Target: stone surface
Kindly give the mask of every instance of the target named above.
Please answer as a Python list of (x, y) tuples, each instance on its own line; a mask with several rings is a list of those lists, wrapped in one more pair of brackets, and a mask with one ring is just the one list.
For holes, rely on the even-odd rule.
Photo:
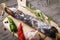
[[(0, 40), (18, 40), (17, 37), (14, 36), (13, 38), (13, 34), (10, 32), (8, 31), (10, 30), (6, 30), (5, 32), (4, 27), (4, 26), (2, 22), (3, 20), (7, 15), (6, 13), (2, 19), (1, 12), (1, 8), (0, 10)], [(5, 1), (7, 0), (4, 0), (0, 1), (1, 4), (3, 2), (7, 4), (7, 6), (12, 7), (10, 6), (14, 7), (18, 7), (14, 5), (16, 2), (16, 0), (11, 0)]]

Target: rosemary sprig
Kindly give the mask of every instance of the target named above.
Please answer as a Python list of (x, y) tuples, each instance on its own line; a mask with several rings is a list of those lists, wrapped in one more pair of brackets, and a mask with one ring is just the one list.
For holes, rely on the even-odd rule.
[(48, 17), (48, 20), (49, 24), (52, 19), (49, 15)]
[[(27, 7), (23, 7), (27, 9), (28, 9), (28, 10), (36, 15), (38, 19), (44, 22), (45, 20), (45, 19), (44, 15), (42, 11), (38, 12), (37, 12), (35, 8), (31, 7), (34, 6), (30, 3), (29, 2)], [(50, 24), (50, 22), (52, 19), (49, 15), (47, 20)]]
[(39, 19), (39, 20), (44, 21), (45, 19), (45, 18), (42, 12), (40, 12), (36, 14)]

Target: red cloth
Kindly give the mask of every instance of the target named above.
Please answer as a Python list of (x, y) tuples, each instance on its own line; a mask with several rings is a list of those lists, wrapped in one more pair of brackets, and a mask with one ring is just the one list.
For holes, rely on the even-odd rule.
[(18, 27), (18, 33), (17, 31), (18, 35), (18, 40), (25, 40), (24, 34), (23, 31), (23, 27), (21, 23), (20, 23)]

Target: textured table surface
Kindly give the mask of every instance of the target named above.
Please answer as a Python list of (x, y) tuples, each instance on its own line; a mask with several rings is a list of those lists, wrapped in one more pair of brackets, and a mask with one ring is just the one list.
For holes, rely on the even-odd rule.
[[(0, 10), (0, 40), (18, 40), (17, 37), (13, 36), (15, 37), (13, 37), (12, 33), (7, 30), (5, 32), (4, 27), (2, 23), (3, 19), (8, 15), (6, 13), (2, 19), (1, 14), (1, 8)], [(16, 0), (11, 0), (7, 1), (3, 0), (2, 2), (5, 2), (7, 5), (8, 6), (12, 5), (16, 3)], [(14, 7), (15, 7), (15, 6), (14, 5)]]
[[(60, 4), (59, 6), (60, 2), (59, 4), (60, 1), (58, 0), (52, 0), (54, 1), (50, 0), (29, 0), (33, 5), (34, 7), (42, 11), (47, 15), (52, 17), (55, 22), (59, 25), (60, 25)], [(11, 33), (12, 32), (7, 31), (9, 30), (4, 31), (4, 28), (2, 23), (3, 19), (8, 15), (6, 13), (5, 15), (2, 19), (1, 14), (1, 9), (0, 11), (0, 40), (18, 40), (15, 36), (13, 37)], [(16, 3), (16, 0), (12, 0), (6, 1), (4, 0), (8, 7), (9, 6), (13, 4)], [(14, 7), (16, 7), (15, 5)]]

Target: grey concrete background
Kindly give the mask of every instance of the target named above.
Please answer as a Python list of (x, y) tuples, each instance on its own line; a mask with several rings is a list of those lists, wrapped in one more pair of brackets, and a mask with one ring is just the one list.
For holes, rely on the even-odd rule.
[[(18, 40), (18, 38), (14, 36), (14, 38), (11, 32), (8, 31), (10, 30), (6, 30), (5, 32), (4, 27), (4, 26), (2, 22), (3, 20), (7, 15), (6, 13), (2, 19), (1, 12), (1, 8), (0, 10), (0, 40)], [(11, 0), (5, 1), (7, 0), (1, 0), (3, 1), (0, 0), (0, 3), (4, 3), (3, 2), (7, 4), (7, 6), (8, 6), (12, 7), (10, 6), (15, 7), (17, 8), (18, 7), (14, 5), (16, 2), (16, 0)]]
[[(27, 0), (30, 1), (32, 3), (35, 8), (40, 10), (44, 12), (45, 14), (46, 15), (51, 16), (56, 23), (60, 26), (60, 0)], [(5, 15), (2, 19), (1, 14), (1, 9), (0, 11), (0, 40), (18, 40), (15, 36), (13, 37), (11, 33), (12, 32), (7, 31), (9, 30), (4, 31), (4, 27), (2, 23), (3, 19), (8, 15), (6, 13)], [(0, 0), (0, 3), (4, 2), (8, 5), (6, 6), (10, 6), (13, 5), (12, 7), (16, 7), (16, 8), (18, 7), (14, 5), (16, 3), (16, 0), (11, 0), (5, 1), (7, 0), (1, 0), (3, 1)]]

